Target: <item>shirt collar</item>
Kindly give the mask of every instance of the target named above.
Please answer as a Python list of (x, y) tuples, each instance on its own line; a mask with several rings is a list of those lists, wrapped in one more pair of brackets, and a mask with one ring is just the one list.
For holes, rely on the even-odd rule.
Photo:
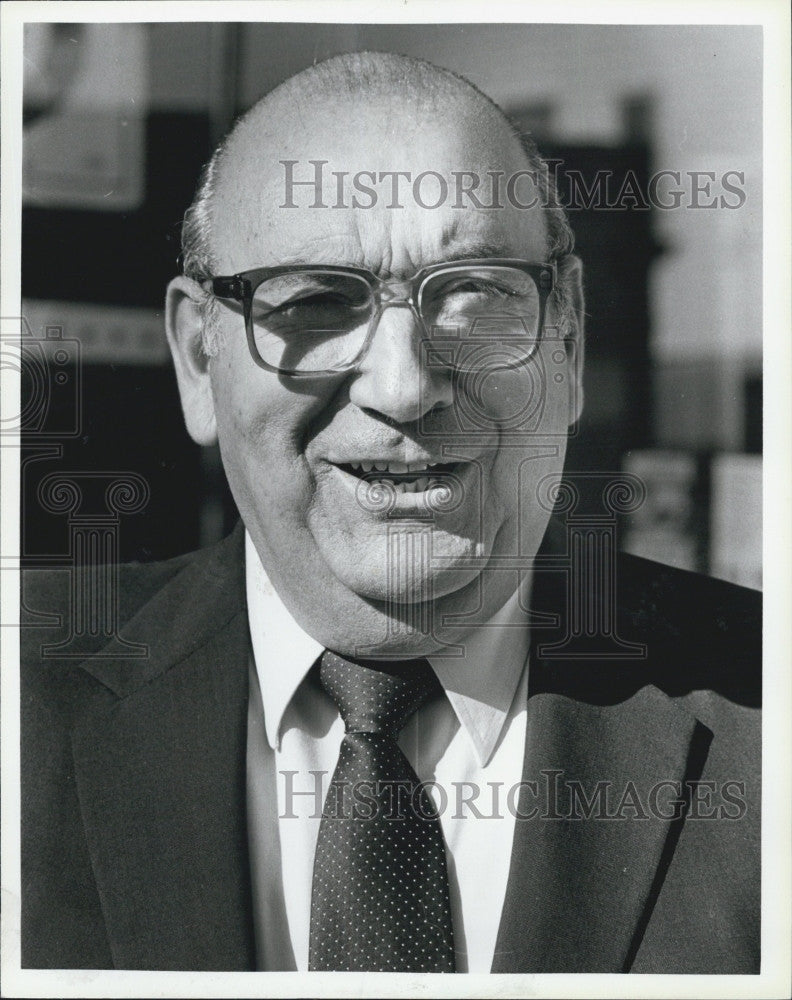
[(245, 532), (245, 567), (248, 615), (253, 653), (262, 696), (267, 740), (274, 750), (280, 745), (280, 730), (283, 716), (298, 687), (325, 648), (305, 632), (295, 620), (282, 602), (266, 574), (250, 535)]
[[(441, 683), (461, 726), (467, 734), (483, 767), (487, 764), (497, 744), (510, 710), (528, 656), (529, 632), (526, 622), (530, 581), (526, 580), (501, 609), (487, 623), (470, 627), (460, 644), (461, 656), (431, 656), (427, 658)], [(262, 695), (267, 740), (273, 749), (279, 749), (283, 716), (296, 691), (325, 648), (305, 632), (284, 605), (268, 578), (251, 538), (245, 533), (245, 561), (248, 616), (254, 660)]]
[(486, 765), (494, 752), (507, 719), (523, 670), (527, 665), (530, 635), (526, 621), (531, 578), (526, 578), (501, 609), (486, 624), (471, 626), (461, 641), (462, 655), (458, 657), (432, 656), (426, 657), (436, 673), (459, 720), (472, 742), (482, 766)]

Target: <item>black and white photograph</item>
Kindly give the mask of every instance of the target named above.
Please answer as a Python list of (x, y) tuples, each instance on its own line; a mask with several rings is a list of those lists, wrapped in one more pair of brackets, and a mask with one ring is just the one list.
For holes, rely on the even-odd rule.
[(785, 996), (790, 982), (790, 647), (789, 10), (767, 3), (552, 5), (381, 4), (7, 3), (3, 9), (2, 534), (3, 968), (4, 996), (589, 996)]

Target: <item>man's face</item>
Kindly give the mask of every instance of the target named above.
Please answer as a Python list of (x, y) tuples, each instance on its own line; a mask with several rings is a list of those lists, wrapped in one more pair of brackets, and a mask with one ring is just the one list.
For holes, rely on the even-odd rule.
[[(238, 506), (273, 584), (299, 622), (318, 640), (339, 651), (429, 652), (448, 631), (441, 619), (449, 613), (478, 612), (485, 621), (518, 585), (516, 572), (485, 572), (493, 556), (534, 556), (550, 516), (534, 495), (540, 479), (562, 469), (566, 429), (573, 416), (572, 360), (560, 342), (545, 341), (536, 359), (522, 368), (493, 370), (479, 378), (456, 378), (450, 368), (426, 364), (425, 342), (414, 313), (402, 305), (384, 309), (367, 353), (355, 372), (298, 380), (265, 371), (252, 360), (239, 313), (220, 306), (221, 349), (209, 364), (214, 412), (224, 466)], [(321, 107), (244, 128), (224, 161), (214, 207), (215, 249), (222, 274), (292, 262), (359, 265), (388, 280), (404, 280), (427, 265), (461, 257), (502, 256), (538, 262), (546, 260), (546, 223), (542, 210), (455, 208), (452, 194), (436, 209), (421, 208), (405, 183), (395, 209), (384, 186), (372, 208), (314, 208), (314, 190), (294, 187), (295, 208), (288, 208), (282, 160), (296, 160), (294, 179), (313, 178), (312, 160), (325, 160), (323, 202), (330, 207), (339, 201), (335, 171), (347, 172), (344, 203), (351, 204), (349, 178), (363, 171), (436, 171), (452, 180), (451, 171), (504, 171), (507, 176), (526, 167), (516, 143), (495, 115), (472, 115), (463, 100), (436, 108), (394, 110), (393, 102), (359, 102), (340, 120)], [(395, 469), (440, 463), (453, 474), (453, 502), (445, 509), (432, 489), (396, 493), (392, 504), (378, 505), (364, 482), (370, 462), (387, 488)], [(417, 627), (417, 606), (432, 602), (432, 629)]]

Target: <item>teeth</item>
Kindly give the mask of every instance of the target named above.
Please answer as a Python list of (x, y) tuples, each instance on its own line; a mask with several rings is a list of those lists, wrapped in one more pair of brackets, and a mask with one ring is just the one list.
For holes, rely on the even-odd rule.
[(355, 470), (367, 473), (374, 471), (386, 472), (392, 475), (397, 475), (421, 473), (428, 474), (431, 469), (443, 463), (432, 461), (407, 463), (399, 461), (383, 461), (363, 460), (361, 461), (351, 461), (347, 463)]
[(377, 480), (372, 480), (372, 486), (377, 486), (391, 489), (397, 494), (411, 494), (428, 491), (430, 489), (441, 487), (441, 483), (426, 476), (410, 482), (397, 482)]

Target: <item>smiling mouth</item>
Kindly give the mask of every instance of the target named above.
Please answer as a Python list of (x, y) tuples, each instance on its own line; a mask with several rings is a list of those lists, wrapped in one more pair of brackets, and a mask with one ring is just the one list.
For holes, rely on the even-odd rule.
[(337, 466), (344, 472), (372, 485), (381, 484), (389, 486), (396, 493), (418, 493), (449, 486), (447, 476), (453, 473), (459, 474), (463, 462), (440, 463), (415, 463), (362, 461), (357, 463), (341, 463)]

